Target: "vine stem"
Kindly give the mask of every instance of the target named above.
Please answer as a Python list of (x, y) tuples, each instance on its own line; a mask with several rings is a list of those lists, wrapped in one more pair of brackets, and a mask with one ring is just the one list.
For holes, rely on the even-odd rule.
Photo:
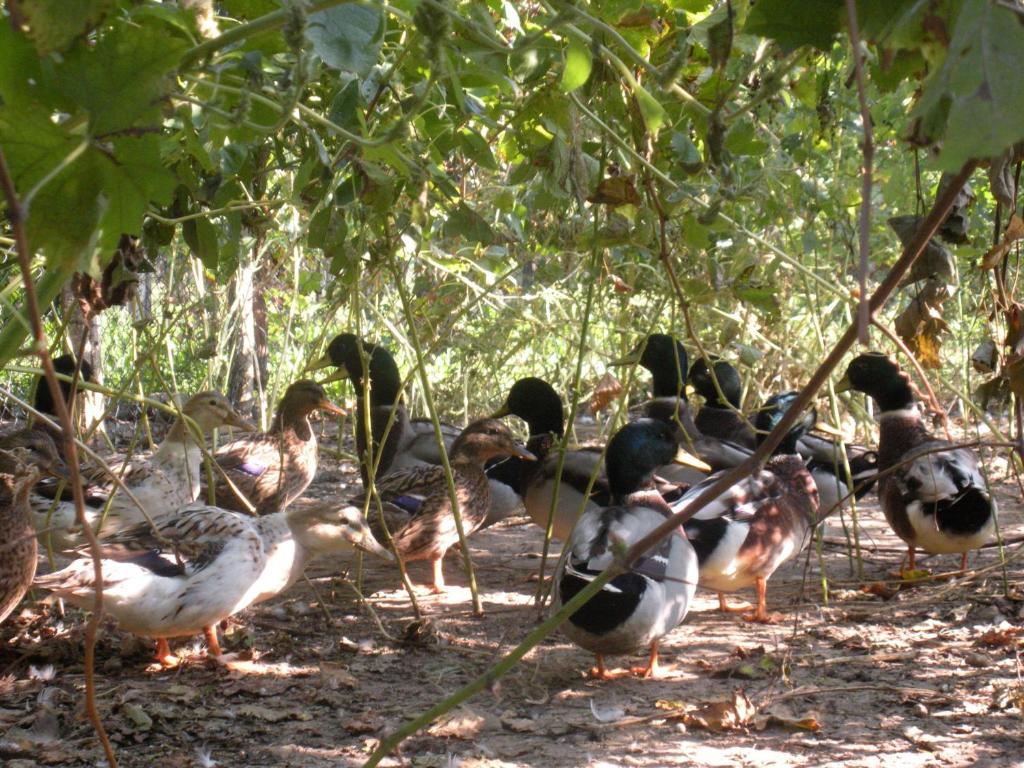
[(869, 344), (869, 331), (872, 311), (869, 306), (867, 296), (867, 278), (869, 267), (871, 200), (874, 147), (872, 121), (866, 91), (857, 14), (856, 0), (846, 0), (849, 32), (853, 55), (857, 88), (863, 127), (863, 142), (862, 197), (859, 213), (859, 262), (858, 277), (860, 294), (857, 317), (858, 340), (861, 345)]
[(96, 537), (85, 516), (83, 491), (71, 418), (57, 378), (47, 343), (31, 272), (30, 251), (25, 228), (25, 211), (20, 202), (2, 149), (0, 149), (0, 178), (16, 243), (16, 249), (25, 290), (25, 302), (36, 346), (35, 352), (41, 359), (46, 381), (53, 400), (61, 428), (78, 524), (82, 528), (93, 563), (95, 583), (95, 594), (93, 610), (86, 626), (84, 653), (85, 709), (103, 748), (109, 768), (118, 768), (117, 760), (96, 705), (95, 670), (95, 649), (97, 629), (103, 614), (103, 579), (100, 548)]
[(417, 363), (416, 369), (419, 377), (445, 474), (449, 498), (452, 506), (452, 513), (458, 534), (461, 552), (471, 594), (474, 615), (483, 616), (483, 607), (480, 599), (466, 533), (451, 465), (445, 445), (438, 415), (426, 371), (425, 358), (403, 278), (392, 252), (389, 259), (389, 264), (399, 294), (401, 305), (409, 327), (409, 340), (412, 344)]

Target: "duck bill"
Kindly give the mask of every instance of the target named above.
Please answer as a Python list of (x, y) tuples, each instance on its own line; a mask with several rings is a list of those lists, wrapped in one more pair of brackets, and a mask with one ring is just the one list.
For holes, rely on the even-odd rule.
[(817, 431), (838, 439), (845, 440), (846, 436), (842, 431), (825, 422), (819, 422), (821, 421), (815, 423), (814, 428)]
[(848, 375), (844, 375), (840, 381), (834, 386), (834, 390), (836, 393), (848, 391), (852, 390), (852, 386)]
[(512, 455), (521, 459), (529, 461), (537, 461), (537, 457), (531, 452), (523, 446), (518, 445), (514, 446)]
[(507, 416), (511, 414), (511, 411), (507, 402), (506, 402), (497, 410), (491, 414), (488, 418), (493, 419), (499, 419)]
[(332, 362), (327, 354), (325, 354), (309, 362), (302, 370), (302, 374), (318, 370), (321, 370), (330, 366)]
[(347, 411), (329, 400), (323, 399), (318, 405), (319, 409), (339, 416), (347, 416)]
[(343, 366), (338, 366), (334, 372), (323, 378), (318, 379), (318, 383), (322, 385), (348, 379), (349, 375), (347, 368)]
[(637, 348), (627, 354), (621, 357), (613, 359), (607, 363), (607, 366), (612, 367), (617, 367), (630, 366), (638, 364), (641, 356), (641, 350)]
[(396, 561), (394, 555), (377, 541), (369, 527), (367, 526), (358, 532), (353, 532), (350, 541), (357, 548), (363, 551), (377, 556), (386, 561), (392, 562)]
[(246, 432), (257, 432), (257, 426), (234, 411), (231, 411), (227, 416), (225, 420), (226, 425), (233, 427)]
[(705, 472), (711, 472), (712, 468), (710, 465), (681, 448), (679, 448), (673, 460), (673, 463), (699, 470)]

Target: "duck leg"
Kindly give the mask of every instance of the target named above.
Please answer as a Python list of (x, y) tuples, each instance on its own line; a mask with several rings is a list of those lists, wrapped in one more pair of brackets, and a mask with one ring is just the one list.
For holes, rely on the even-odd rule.
[(757, 597), (757, 606), (755, 611), (744, 615), (743, 618), (748, 621), (762, 623), (773, 623), (780, 620), (780, 616), (768, 613), (766, 600), (767, 580), (765, 577), (757, 577), (755, 582)]
[(432, 570), (432, 578), (431, 591), (436, 594), (444, 594), (446, 587), (443, 571), (443, 556), (431, 560)]
[(916, 570), (916, 556), (915, 549), (913, 545), (909, 545), (908, 550), (908, 570), (912, 571)]
[(968, 554), (966, 551), (962, 553), (960, 569), (960, 574), (961, 576), (965, 574), (967, 569), (968, 559)]
[(728, 604), (726, 593), (718, 592), (719, 610), (726, 613), (737, 613), (745, 611), (749, 608), (749, 605), (739, 606), (733, 607)]
[(646, 667), (635, 667), (630, 670), (634, 674), (646, 678), (657, 678), (660, 672), (659, 659), (659, 641), (651, 642), (649, 660)]
[(208, 650), (208, 655), (214, 657), (220, 657), (222, 653), (217, 634), (216, 626), (210, 626), (204, 627), (204, 633), (206, 638)]
[(172, 668), (178, 665), (179, 659), (171, 653), (167, 638), (161, 637), (157, 639), (155, 655), (155, 659), (163, 668)]

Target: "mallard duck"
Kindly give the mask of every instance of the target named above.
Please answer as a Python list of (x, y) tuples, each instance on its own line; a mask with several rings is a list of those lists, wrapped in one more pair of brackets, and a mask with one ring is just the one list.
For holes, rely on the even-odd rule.
[[(652, 399), (642, 404), (636, 409), (641, 416), (674, 423), (680, 442), (714, 470), (725, 469), (736, 465), (750, 455), (750, 449), (720, 438), (703, 434), (695, 424), (685, 392), (688, 364), (687, 354), (682, 344), (671, 335), (656, 333), (648, 336), (626, 356), (609, 364), (615, 366), (639, 364), (652, 374)], [(692, 467), (663, 467), (659, 472), (666, 480), (678, 484), (694, 484), (703, 480), (707, 474)]]
[[(729, 610), (723, 593), (755, 585), (757, 594), (757, 609), (744, 617), (752, 621), (769, 622), (775, 619), (767, 612), (766, 592), (768, 580), (776, 569), (803, 549), (816, 522), (819, 505), (817, 489), (813, 478), (796, 450), (796, 442), (816, 420), (812, 411), (792, 428), (763, 468), (731, 486), (684, 524), (684, 529), (696, 552), (700, 563), (700, 585), (719, 592), (720, 609)], [(758, 412), (755, 422), (758, 432), (766, 435), (786, 410), (782, 409)], [(719, 479), (714, 475), (686, 493), (672, 508), (677, 512), (683, 510), (709, 486)]]
[(39, 476), (38, 470), (23, 463), (22, 457), (8, 451), (0, 451), (0, 539), (3, 543), (0, 549), (0, 624), (4, 621), (19, 603), (31, 585), (35, 573), (37, 561), (37, 544), (28, 499), (31, 488)]
[[(405, 508), (404, 497), (415, 496), (419, 498), (410, 514), (390, 533), (396, 551), (404, 562), (430, 560), (432, 567), (432, 590), (436, 593), (444, 592), (445, 585), (442, 564), (444, 555), (459, 539), (451, 507), (448, 485), (443, 467), (430, 465), (399, 470), (376, 480), (376, 488), (384, 501), (398, 501)], [(486, 516), (490, 501), (490, 486), (484, 471), (484, 464), (491, 458), (510, 456), (533, 460), (533, 454), (517, 443), (505, 425), (493, 419), (483, 419), (470, 423), (452, 443), (449, 458), (455, 484), (464, 533), (468, 536), (479, 528)], [(371, 508), (371, 522), (376, 517)]]
[[(819, 519), (823, 519), (847, 504), (850, 490), (845, 469), (843, 465), (841, 448), (845, 450), (852, 480), (855, 498), (860, 499), (873, 487), (877, 469), (877, 453), (862, 446), (850, 444), (841, 444), (836, 440), (808, 433), (801, 435), (797, 443), (797, 451), (804, 459), (808, 469), (814, 478), (819, 494)], [(772, 396), (757, 409), (763, 424), (774, 424), (797, 395), (794, 390)]]
[(214, 460), (246, 500), (239, 499), (235, 491), (216, 473), (216, 505), (246, 512), (252, 507), (261, 515), (282, 510), (303, 493), (315, 476), (318, 463), (318, 445), (308, 417), (315, 411), (320, 410), (344, 416), (346, 412), (330, 401), (321, 385), (309, 380), (300, 380), (289, 386), (280, 402), (267, 432), (244, 435), (220, 447), (214, 455)]
[[(632, 671), (654, 677), (658, 671), (658, 646), (661, 638), (684, 620), (697, 585), (697, 555), (681, 530), (676, 531), (636, 562), (629, 571), (614, 578), (567, 620), (562, 629), (574, 643), (595, 654), (597, 663), (591, 674), (604, 679), (611, 676), (604, 664), (605, 655), (631, 653), (642, 647), (650, 648), (648, 666)], [(654, 486), (653, 471), (675, 459), (685, 461), (691, 458), (679, 448), (671, 427), (660, 421), (641, 419), (623, 426), (609, 441), (606, 456), (606, 468), (614, 505), (586, 512), (578, 522), (560, 560), (554, 576), (558, 606), (566, 602), (612, 563), (617, 549), (630, 546), (665, 521), (670, 510)]]
[[(712, 357), (712, 367), (705, 358), (697, 359), (689, 373), (689, 379), (698, 395), (704, 399), (704, 403), (696, 415), (695, 425), (703, 435), (728, 441), (752, 450), (756, 445), (756, 437), (752, 426), (739, 410), (741, 406), (742, 384), (738, 371), (727, 361)], [(717, 378), (718, 387), (714, 386)]]
[[(432, 423), (428, 420), (410, 420), (401, 395), (401, 378), (395, 359), (385, 347), (361, 340), (352, 333), (342, 333), (331, 341), (324, 356), (307, 365), (306, 371), (319, 370), (332, 365), (338, 370), (321, 382), (326, 383), (346, 378), (350, 380), (357, 397), (356, 418), (356, 442), (364, 486), (368, 483), (366, 417), (364, 406), (364, 391), (368, 382), (370, 407), (370, 432), (374, 444), (375, 478), (392, 471), (420, 466), (439, 465), (442, 461), (435, 437)], [(446, 448), (450, 447), (460, 430), (449, 425), (442, 425)], [(368, 360), (368, 376), (363, 365), (363, 355)], [(393, 417), (394, 421), (384, 438), (388, 423)]]
[[(50, 390), (44, 378), (40, 376), (36, 378), (35, 387), (34, 406), (37, 411), (52, 417), (56, 420), (56, 407)], [(64, 376), (73, 377), (77, 368), (76, 359), (72, 354), (64, 354), (52, 359), (55, 372)], [(58, 384), (66, 403), (70, 404), (79, 390), (69, 381), (58, 379)], [(93, 379), (93, 368), (88, 361), (83, 360), (79, 373), (80, 380), (91, 383)]]
[[(507, 458), (487, 470), (489, 478), (506, 483), (522, 499), (526, 512), (537, 525), (546, 530), (554, 493), (558, 462), (557, 452), (552, 453), (564, 435), (563, 402), (550, 383), (535, 377), (528, 377), (519, 380), (512, 386), (504, 403), (491, 417), (496, 419), (514, 415), (524, 420), (529, 428), (528, 449), (537, 457), (537, 461), (528, 461), (513, 457)], [(610, 494), (599, 448), (566, 451), (553, 524), (553, 536), (563, 541), (567, 539), (581, 512), (610, 504)]]
[(850, 364), (836, 391), (852, 389), (873, 397), (879, 409), (878, 484), (882, 509), (891, 527), (908, 546), (908, 569), (913, 572), (916, 564), (915, 551), (918, 547), (932, 554), (961, 553), (961, 571), (966, 570), (968, 552), (989, 542), (995, 533), (996, 505), (979, 470), (977, 455), (971, 449), (954, 447), (952, 443), (935, 437), (925, 427), (915, 403), (915, 392), (908, 377), (893, 360), (880, 353), (859, 354)]
[[(155, 519), (197, 499), (200, 487), (202, 452), (198, 439), (180, 416), (155, 453), (147, 459), (108, 463), (150, 516)], [(88, 485), (89, 506), (86, 511), (91, 524), (104, 520), (100, 531), (103, 535), (145, 520), (143, 513), (132, 499), (118, 489), (108, 475), (100, 467), (82, 467), (83, 475)], [(59, 549), (70, 549), (80, 544), (74, 503), (34, 493), (31, 500), (38, 530), (52, 537), (52, 544)], [(192, 397), (182, 409), (183, 416), (191, 419), (204, 435), (219, 426), (231, 426), (250, 431), (254, 428), (236, 413), (226, 398), (215, 392), (203, 392)]]
[[(220, 657), (220, 649), (214, 627), (222, 620), (255, 603), (267, 600), (283, 592), (300, 577), (308, 563), (314, 556), (346, 552), (355, 547), (392, 561), (392, 556), (377, 543), (357, 508), (328, 502), (296, 507), (257, 518), (200, 503), (192, 503), (157, 521), (156, 532), (147, 524), (136, 525), (102, 541), (104, 611), (117, 619), (121, 628), (136, 634), (157, 639), (156, 659), (168, 667), (177, 662), (169, 650), (168, 639), (206, 632), (209, 654)], [(84, 609), (93, 607), (95, 578), (92, 560), (86, 555), (59, 571), (37, 578), (35, 584)]]

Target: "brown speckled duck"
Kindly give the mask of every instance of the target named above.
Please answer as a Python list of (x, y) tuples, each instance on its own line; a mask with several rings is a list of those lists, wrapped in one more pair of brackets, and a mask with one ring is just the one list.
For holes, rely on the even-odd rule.
[[(211, 657), (221, 655), (215, 627), (222, 620), (253, 604), (275, 597), (301, 577), (307, 563), (317, 554), (336, 554), (356, 547), (392, 561), (394, 557), (379, 545), (357, 509), (331, 503), (304, 505), (256, 518), (197, 502), (186, 506), (158, 521), (156, 534), (147, 523), (131, 527), (103, 541), (102, 562), (105, 611), (117, 619), (122, 629), (157, 640), (157, 660), (166, 667), (178, 663), (170, 651), (167, 639), (205, 632)], [(86, 553), (60, 571), (37, 578), (36, 584), (85, 609), (93, 607), (95, 576), (92, 560)]]
[(36, 568), (38, 547), (34, 523), (28, 499), (31, 489), (41, 474), (58, 472), (64, 466), (52, 441), (47, 434), (26, 428), (15, 435), (7, 435), (3, 441), (8, 448), (0, 450), (0, 624), (7, 618), (24, 596), (32, 582)]
[[(153, 456), (122, 462), (107, 462), (138, 500), (151, 518), (156, 519), (196, 499), (200, 488), (202, 454), (199, 439), (179, 416)], [(145, 517), (133, 500), (119, 490), (107, 474), (99, 468), (83, 466), (83, 475), (88, 484), (89, 506), (86, 511), (92, 525), (98, 522), (109, 499), (101, 531), (103, 535), (144, 521)], [(56, 549), (70, 549), (81, 543), (73, 503), (34, 493), (31, 500), (38, 530), (48, 532)], [(253, 428), (236, 413), (225, 397), (215, 392), (204, 392), (191, 397), (182, 408), (183, 415), (191, 419), (203, 434), (221, 426), (233, 426), (247, 431)]]
[[(303, 493), (315, 476), (318, 463), (318, 448), (316, 438), (308, 418), (316, 409), (343, 416), (346, 412), (330, 401), (321, 385), (309, 380), (300, 380), (288, 387), (267, 432), (243, 436), (219, 448), (214, 457), (219, 466), (260, 515), (282, 510)], [(219, 476), (216, 488), (216, 501), (219, 506), (240, 511), (250, 510)]]
[[(816, 421), (812, 411), (793, 427), (761, 470), (737, 482), (700, 510), (683, 526), (699, 560), (700, 585), (718, 592), (721, 610), (729, 610), (723, 594), (754, 585), (757, 593), (757, 608), (744, 617), (751, 621), (768, 622), (775, 620), (767, 611), (766, 593), (768, 580), (777, 568), (800, 552), (809, 541), (812, 528), (817, 522), (819, 499), (814, 479), (797, 451), (796, 442)], [(783, 407), (759, 412), (755, 424), (760, 432), (767, 433), (782, 416), (795, 396), (794, 392)], [(719, 475), (714, 475), (688, 491), (673, 507), (674, 513), (683, 510), (710, 485), (717, 481)]]
[[(444, 554), (459, 541), (444, 470), (442, 466), (422, 466), (398, 471), (375, 481), (384, 501), (395, 501), (404, 508), (409, 508), (410, 497), (418, 497), (407, 519), (391, 531), (395, 549), (404, 562), (428, 559), (432, 565), (432, 590), (441, 593), (445, 587), (442, 565)], [(533, 460), (533, 454), (515, 442), (511, 433), (505, 425), (495, 419), (482, 419), (469, 424), (453, 443), (449, 455), (464, 531), (467, 536), (478, 529), (485, 519), (490, 502), (490, 488), (483, 466), (490, 458), (509, 456)], [(375, 517), (371, 507), (371, 525)], [(396, 521), (393, 515), (389, 527)]]
[(872, 396), (880, 411), (877, 416), (880, 423), (878, 454), (879, 494), (883, 511), (891, 527), (908, 546), (908, 570), (913, 571), (916, 563), (915, 551), (918, 547), (929, 553), (961, 553), (961, 571), (966, 569), (968, 552), (987, 543), (995, 533), (996, 505), (979, 470), (976, 454), (968, 448), (956, 448), (947, 441), (936, 438), (925, 427), (915, 403), (915, 393), (908, 377), (893, 360), (880, 353), (861, 354), (850, 363), (837, 391), (852, 389)]

